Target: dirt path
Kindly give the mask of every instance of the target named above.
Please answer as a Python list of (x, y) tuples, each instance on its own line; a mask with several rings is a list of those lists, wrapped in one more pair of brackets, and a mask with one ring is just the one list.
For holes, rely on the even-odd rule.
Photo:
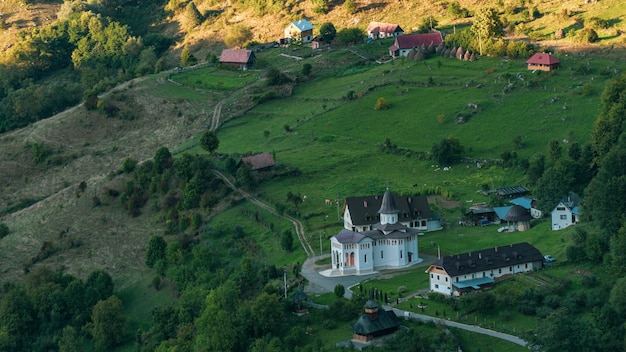
[(255, 205), (271, 213), (276, 216), (287, 220), (291, 222), (295, 229), (297, 237), (306, 253), (307, 257), (312, 257), (316, 254), (305, 236), (304, 228), (302, 224), (299, 220), (288, 215), (280, 214), (272, 207), (252, 195), (241, 189), (236, 187), (230, 179), (222, 173), (214, 169), (214, 173), (223, 180), (229, 187), (243, 196)]

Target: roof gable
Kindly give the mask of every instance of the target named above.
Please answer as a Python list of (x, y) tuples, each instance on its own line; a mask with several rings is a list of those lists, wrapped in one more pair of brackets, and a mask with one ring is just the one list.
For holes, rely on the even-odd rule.
[(555, 57), (548, 53), (535, 53), (534, 55), (529, 58), (526, 62), (527, 64), (548, 65), (558, 64), (560, 61)]
[(461, 254), (446, 256), (435, 262), (427, 271), (428, 273), (434, 267), (442, 267), (451, 277), (483, 271), (495, 269), (533, 262), (542, 261), (543, 257), (541, 253), (538, 249), (526, 242), (523, 242), (500, 247), (495, 247)]
[[(371, 225), (375, 224), (379, 222), (378, 213), (382, 205), (383, 195), (375, 195), (371, 196), (365, 196), (347, 197), (345, 201), (345, 205), (349, 211), (352, 224), (356, 226)], [(414, 219), (431, 219), (433, 216), (426, 196), (404, 196), (392, 194), (393, 199), (393, 203), (398, 212), (398, 222), (405, 222)]]
[(254, 59), (254, 53), (250, 50), (242, 50), (228, 49), (224, 49), (221, 54), (219, 60), (220, 62), (239, 63), (244, 64), (248, 63)]
[(413, 34), (403, 35), (396, 37), (394, 46), (396, 46), (400, 49), (410, 49), (415, 47), (428, 46), (432, 45), (434, 46), (438, 46), (442, 44), (443, 40), (442, 36), (440, 32), (432, 32), (434, 33), (429, 33)]
[(269, 152), (265, 152), (263, 153), (245, 157), (240, 160), (245, 163), (250, 163), (252, 171), (261, 169), (272, 166), (276, 164), (274, 160)]
[(380, 22), (371, 22), (368, 26), (366, 31), (369, 33), (386, 33), (403, 32), (402, 28), (397, 24), (386, 23)]
[(302, 32), (313, 29), (313, 25), (307, 20), (305, 19), (301, 19), (301, 20), (290, 23), (290, 25), (292, 25), (300, 31)]

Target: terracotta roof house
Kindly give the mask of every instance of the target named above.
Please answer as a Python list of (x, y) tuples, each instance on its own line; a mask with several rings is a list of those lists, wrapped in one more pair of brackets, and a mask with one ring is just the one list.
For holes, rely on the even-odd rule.
[(398, 24), (394, 24), (378, 22), (371, 22), (367, 28), (367, 34), (368, 38), (375, 39), (379, 39), (393, 37), (401, 36), (404, 32), (402, 28)]
[(507, 245), (442, 257), (430, 266), (426, 271), (430, 277), (430, 290), (447, 295), (459, 296), (488, 287), (494, 284), (498, 278), (539, 269), (543, 267), (543, 256), (538, 249), (526, 242)]
[(228, 49), (224, 49), (221, 54), (219, 60), (221, 64), (230, 66), (235, 67), (239, 69), (246, 70), (250, 68), (254, 63), (256, 59), (254, 53), (250, 50), (242, 50)]
[(242, 163), (246, 163), (250, 164), (252, 172), (254, 171), (265, 169), (274, 166), (276, 163), (272, 156), (268, 151), (263, 153), (245, 157), (242, 158), (240, 162)]
[(436, 48), (443, 43), (443, 38), (441, 32), (433, 32), (431, 33), (400, 35), (396, 37), (393, 45), (389, 48), (389, 52), (392, 57), (406, 57), (411, 50), (412, 49), (418, 47), (427, 47), (432, 46)]
[[(375, 208), (371, 208), (374, 204), (368, 205), (367, 209), (371, 211), (371, 215), (361, 214), (376, 223), (367, 226), (366, 230), (358, 231), (344, 228), (338, 234), (331, 237), (331, 267), (329, 276), (356, 275), (371, 273), (381, 269), (392, 269), (405, 268), (421, 262), (418, 253), (418, 235), (422, 231), (409, 227), (399, 221), (403, 216), (404, 205), (395, 204), (395, 198), (388, 189), (376, 204)], [(346, 213), (349, 218), (350, 212), (346, 209)]]
[(575, 224), (579, 222), (580, 214), (580, 210), (579, 206), (581, 201), (580, 197), (574, 192), (570, 192), (567, 197), (561, 200), (551, 213), (552, 223), (552, 230), (560, 230)]
[(302, 43), (310, 43), (313, 39), (313, 26), (310, 22), (305, 19), (300, 20), (289, 24), (284, 28), (284, 37), (289, 40), (293, 39), (297, 39), (302, 41)]
[(372, 339), (389, 334), (397, 330), (401, 323), (401, 321), (392, 310), (386, 310), (381, 308), (371, 297), (364, 305), (364, 312), (354, 325), (352, 326), (353, 336), (353, 341), (369, 343)]
[(526, 62), (528, 70), (533, 70), (550, 71), (559, 68), (560, 61), (555, 57), (548, 53), (536, 53), (529, 58)]

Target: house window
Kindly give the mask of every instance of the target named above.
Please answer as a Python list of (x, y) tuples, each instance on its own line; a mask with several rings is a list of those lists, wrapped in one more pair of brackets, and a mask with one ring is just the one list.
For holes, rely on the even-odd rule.
[(509, 266), (509, 271), (512, 272), (513, 271), (511, 266), (510, 268)]
[(458, 276), (457, 278), (456, 276), (455, 281), (458, 282), (459, 280)]
[(445, 281), (448, 282), (448, 277), (445, 277)]
[(431, 278), (434, 278), (434, 274), (431, 273)]
[(403, 255), (402, 250), (400, 252), (400, 257), (402, 260)]
[(438, 274), (437, 276), (437, 280), (440, 280), (440, 276)]
[(439, 287), (439, 285), (437, 284), (435, 284), (435, 288), (438, 289)]
[(364, 263), (368, 262), (367, 261), (367, 256), (365, 253), (364, 258)]
[(502, 273), (501, 269), (498, 269), (498, 273), (501, 274)]
[(529, 268), (528, 267), (528, 263), (525, 264), (525, 269)]
[(381, 250), (380, 254), (382, 255), (380, 256), (382, 260), (383, 258), (383, 251)]
[(560, 220), (567, 220), (567, 215), (565, 214), (561, 214), (560, 216)]

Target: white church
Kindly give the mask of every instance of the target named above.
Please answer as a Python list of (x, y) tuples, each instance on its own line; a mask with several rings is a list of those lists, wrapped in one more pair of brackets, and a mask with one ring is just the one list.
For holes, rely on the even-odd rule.
[[(352, 275), (369, 274), (381, 269), (396, 269), (413, 265), (422, 261), (418, 255), (418, 234), (422, 232), (417, 228), (408, 226), (400, 221), (399, 217), (414, 218), (407, 215), (407, 211), (401, 211), (396, 205), (393, 194), (387, 189), (380, 202), (379, 196), (372, 197), (370, 206), (379, 202), (380, 206), (377, 212), (366, 216), (381, 220), (360, 232), (352, 226), (341, 230), (337, 235), (331, 237), (331, 252), (332, 264), (331, 275)], [(349, 207), (345, 207), (344, 212), (344, 223), (350, 219)], [(411, 222), (411, 224), (421, 225), (421, 222)], [(420, 211), (413, 211), (417, 214)], [(365, 205), (367, 209), (367, 199)]]

